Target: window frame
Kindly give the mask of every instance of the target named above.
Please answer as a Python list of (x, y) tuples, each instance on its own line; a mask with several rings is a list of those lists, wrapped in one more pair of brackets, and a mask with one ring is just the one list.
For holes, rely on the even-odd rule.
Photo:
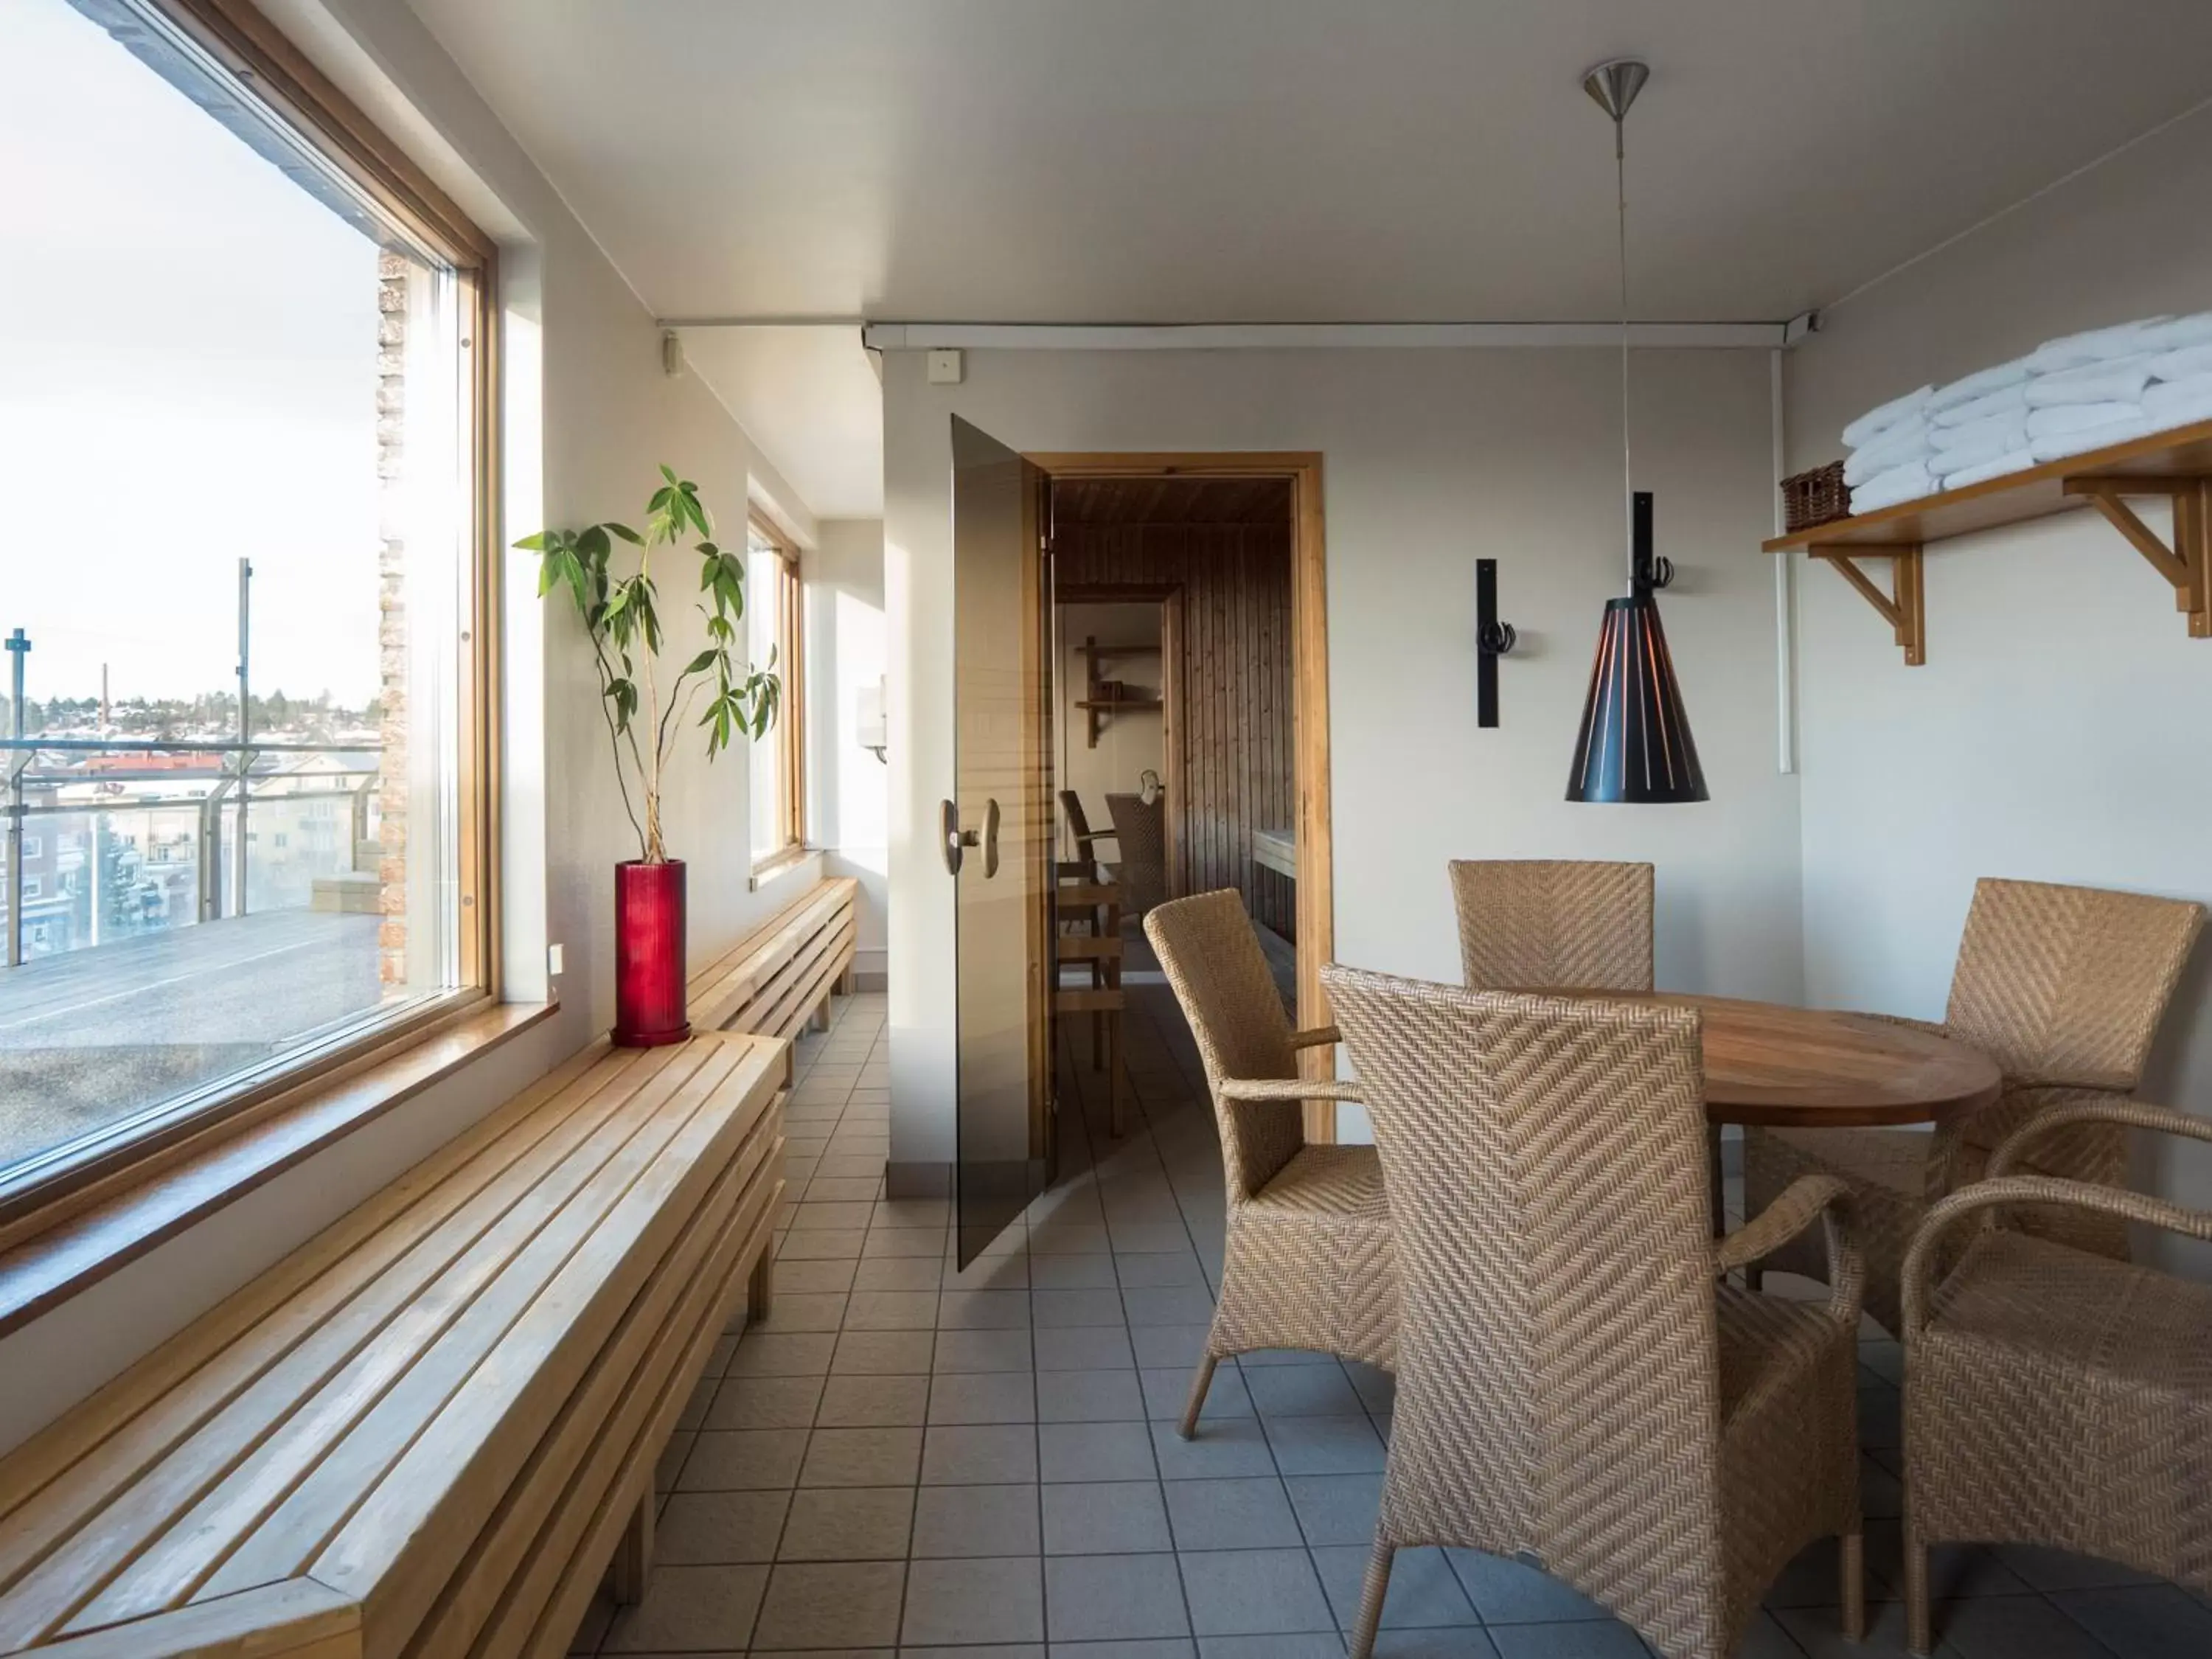
[(177, 1097), (171, 1109), (150, 1109), (97, 1137), (0, 1174), (0, 1252), (96, 1206), (297, 1104), (304, 1091), (339, 1083), (375, 1058), (427, 1041), (501, 1000), (499, 633), (501, 563), (498, 520), (500, 347), (497, 245), (248, 0), (135, 0), (234, 83), (236, 91), (313, 149), (425, 250), (452, 268), (466, 374), (464, 444), (471, 471), (466, 579), (460, 605), (454, 722), (459, 984), (381, 1018), (371, 1014), (297, 1053)]
[(792, 538), (756, 507), (748, 514), (748, 531), (770, 544), (779, 570), (774, 596), (777, 609), (778, 673), (782, 685), (777, 719), (766, 740), (777, 746), (777, 763), (783, 783), (783, 806), (776, 845), (750, 849), (753, 887), (810, 852), (807, 805), (803, 568), (801, 551)]

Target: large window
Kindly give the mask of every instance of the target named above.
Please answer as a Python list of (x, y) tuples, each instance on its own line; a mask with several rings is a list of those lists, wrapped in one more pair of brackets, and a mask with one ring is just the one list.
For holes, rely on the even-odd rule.
[(0, 622), (7, 852), (0, 893), (0, 1204), (21, 1200), (145, 1150), (483, 991), (489, 975), (483, 787), (483, 388), (488, 384), (489, 249), (236, 0), (8, 0), (0, 8), (0, 176), (12, 255), (0, 268), (0, 446), (9, 526)]
[(750, 762), (751, 857), (757, 876), (796, 856), (805, 843), (802, 591), (798, 550), (775, 527), (756, 516), (749, 523), (746, 604), (750, 661), (758, 667), (771, 667), (780, 678), (782, 699), (774, 727), (752, 745)]

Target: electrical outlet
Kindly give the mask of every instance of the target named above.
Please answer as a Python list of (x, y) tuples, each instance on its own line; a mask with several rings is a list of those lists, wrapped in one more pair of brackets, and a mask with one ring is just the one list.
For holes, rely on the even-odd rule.
[(551, 943), (548, 948), (548, 971), (550, 976), (559, 977), (563, 973), (563, 945), (560, 943)]

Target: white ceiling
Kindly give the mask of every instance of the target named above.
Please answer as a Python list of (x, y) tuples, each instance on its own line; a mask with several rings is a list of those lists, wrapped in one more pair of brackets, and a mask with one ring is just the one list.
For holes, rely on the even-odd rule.
[[(2212, 7), (2197, 0), (411, 0), (645, 299), (662, 316), (1097, 322), (1594, 319), (1614, 309), (1612, 154), (1604, 118), (1577, 90), (1580, 72), (1604, 56), (1644, 55), (1655, 75), (1629, 122), (1632, 262), (1640, 318), (1776, 320), (1828, 301), (2172, 116), (2205, 95)], [(778, 433), (768, 369), (753, 366), (768, 419), (748, 427), (796, 483), (811, 470)], [(796, 367), (804, 355), (769, 344), (757, 354)]]

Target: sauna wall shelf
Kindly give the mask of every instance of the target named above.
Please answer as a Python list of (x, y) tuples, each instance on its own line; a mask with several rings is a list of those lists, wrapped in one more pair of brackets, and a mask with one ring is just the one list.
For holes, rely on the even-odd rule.
[(1162, 711), (1164, 702), (1158, 696), (1109, 696), (1102, 695), (1100, 663), (1114, 658), (1159, 657), (1162, 648), (1156, 645), (1101, 645), (1092, 637), (1087, 637), (1075, 650), (1085, 659), (1085, 696), (1074, 705), (1085, 714), (1088, 748), (1096, 749), (1102, 731), (1115, 714)]
[[(1763, 544), (1770, 554), (1802, 550), (1832, 565), (1890, 626), (1909, 666), (1927, 660), (1922, 559), (1926, 547), (1961, 536), (2026, 522), (2086, 506), (2094, 508), (2171, 586), (2191, 638), (2212, 638), (2212, 421), (2082, 453), (1971, 486), (1791, 532)], [(2174, 513), (2172, 545), (2159, 538), (2129, 504), (2129, 499), (2167, 498)], [(1863, 557), (1887, 558), (1892, 568), (1887, 592), (1857, 562)]]

